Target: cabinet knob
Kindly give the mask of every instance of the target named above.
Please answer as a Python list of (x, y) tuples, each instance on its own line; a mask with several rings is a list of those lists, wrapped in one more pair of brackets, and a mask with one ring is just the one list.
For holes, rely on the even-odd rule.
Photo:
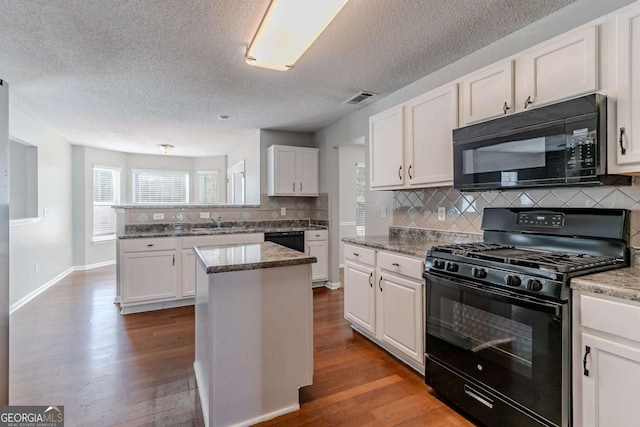
[(503, 106), (503, 113), (506, 114), (509, 109), (510, 111), (510, 108), (507, 103), (506, 101)]
[(624, 146), (624, 137), (626, 130), (626, 128), (625, 127), (621, 127), (620, 130), (619, 145), (620, 143), (621, 154), (624, 155), (626, 154), (626, 149)]
[(532, 101), (531, 96), (528, 96), (526, 100), (525, 101), (524, 105), (524, 109), (527, 109), (529, 105), (533, 103), (533, 99)]

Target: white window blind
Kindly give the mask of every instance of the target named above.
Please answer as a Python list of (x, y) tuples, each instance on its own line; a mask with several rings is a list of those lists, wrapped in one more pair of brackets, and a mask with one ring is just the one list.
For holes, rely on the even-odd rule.
[(120, 197), (120, 173), (118, 169), (102, 167), (93, 167), (93, 240), (105, 239), (114, 237), (116, 232), (116, 215), (114, 210), (111, 206), (119, 203)]
[(365, 168), (364, 163), (357, 163), (356, 166), (356, 236), (365, 236)]
[(180, 204), (189, 202), (189, 173), (184, 171), (167, 171), (145, 170), (133, 170), (133, 202), (140, 204)]
[(220, 173), (217, 169), (212, 171), (198, 171), (199, 185), (199, 203), (208, 204), (220, 204)]

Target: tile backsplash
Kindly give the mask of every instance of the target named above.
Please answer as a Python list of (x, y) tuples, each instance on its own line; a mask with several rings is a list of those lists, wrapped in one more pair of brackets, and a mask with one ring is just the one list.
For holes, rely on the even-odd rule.
[[(328, 193), (322, 193), (317, 197), (270, 197), (265, 194), (261, 194), (261, 205), (239, 207), (219, 206), (193, 207), (187, 206), (179, 208), (172, 207), (162, 208), (150, 208), (138, 207), (125, 209), (125, 224), (135, 224), (172, 223), (179, 222), (175, 216), (182, 213), (182, 222), (193, 223), (208, 221), (200, 218), (200, 212), (208, 212), (211, 218), (221, 217), (221, 221), (257, 221), (306, 219), (324, 221), (328, 221)], [(153, 214), (164, 214), (164, 218), (160, 220), (153, 220)], [(281, 216), (281, 208), (286, 208), (286, 214)]]
[[(477, 192), (461, 192), (451, 187), (447, 187), (409, 191), (394, 191), (393, 225), (396, 226), (480, 234), (483, 208), (488, 207), (561, 207), (614, 208), (631, 209), (631, 246), (640, 247), (640, 186), (634, 185), (626, 187), (606, 187), (539, 189)], [(438, 208), (445, 208), (446, 220), (438, 221)]]

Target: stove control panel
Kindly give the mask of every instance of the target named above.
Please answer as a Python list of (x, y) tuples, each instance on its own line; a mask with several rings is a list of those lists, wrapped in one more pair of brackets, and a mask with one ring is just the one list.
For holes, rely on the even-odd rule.
[(564, 226), (564, 217), (565, 217), (563, 213), (541, 213), (522, 212), (518, 214), (517, 222), (519, 225), (560, 228)]

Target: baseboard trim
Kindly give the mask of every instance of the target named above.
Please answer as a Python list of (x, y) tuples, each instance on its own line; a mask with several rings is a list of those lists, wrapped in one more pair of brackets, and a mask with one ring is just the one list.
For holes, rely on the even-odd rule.
[(111, 260), (109, 261), (108, 261), (97, 263), (81, 266), (75, 266), (73, 267), (73, 271), (84, 271), (93, 269), (107, 266), (114, 265), (116, 264), (116, 260)]
[(330, 288), (328, 289), (335, 290), (340, 289), (342, 285), (341, 284), (340, 282), (326, 282), (325, 287)]
[(28, 294), (10, 306), (10, 314), (12, 314), (19, 309), (25, 305), (39, 295), (63, 279), (74, 271), (74, 267), (69, 267), (69, 268), (33, 291)]

